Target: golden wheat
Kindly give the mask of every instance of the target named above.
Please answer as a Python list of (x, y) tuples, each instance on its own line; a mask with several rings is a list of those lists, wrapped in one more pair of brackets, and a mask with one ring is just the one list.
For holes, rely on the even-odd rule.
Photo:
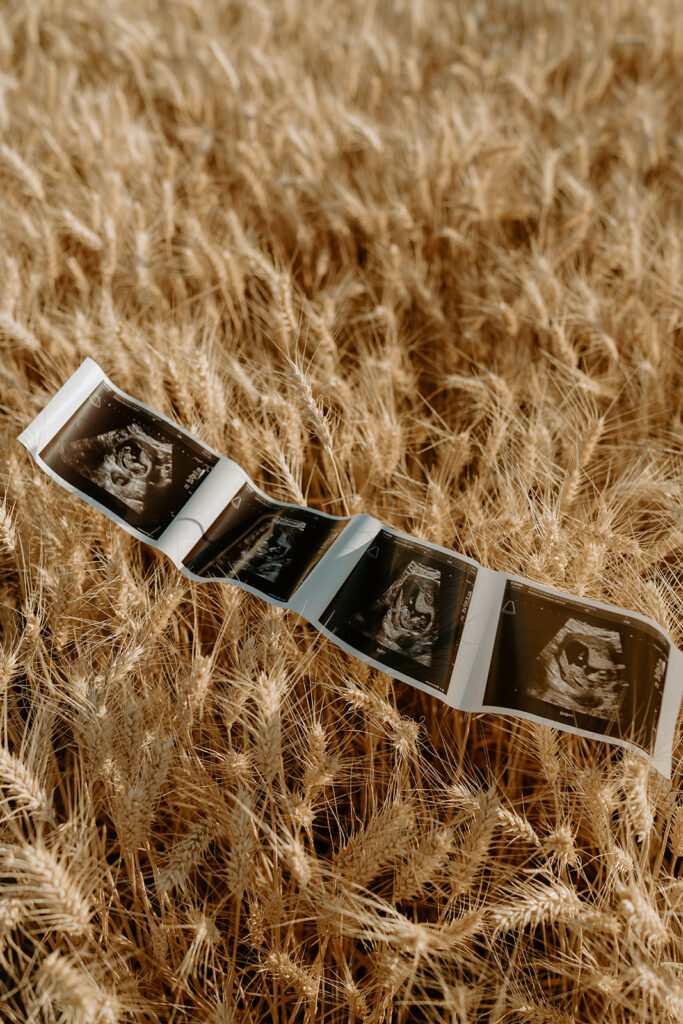
[(9, 1022), (223, 1024), (292, 1021), (675, 1024), (683, 1012), (681, 741), (677, 728), (671, 784), (654, 779), (643, 760), (610, 747), (504, 717), (463, 714), (346, 656), (299, 619), (226, 585), (193, 583), (41, 473), (14, 439), (86, 355), (96, 359), (115, 382), (238, 462), (269, 494), (338, 515), (360, 512), (506, 571), (646, 613), (683, 641), (683, 352), (681, 348), (680, 5), (674, 0), (459, 2), (257, 0), (27, 4), (12, 0), (0, 8), (0, 385), (3, 408), (0, 555), (0, 1016)]

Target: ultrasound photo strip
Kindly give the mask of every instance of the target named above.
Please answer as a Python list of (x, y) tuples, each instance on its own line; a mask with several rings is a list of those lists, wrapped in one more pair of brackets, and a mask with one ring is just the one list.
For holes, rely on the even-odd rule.
[(469, 557), (392, 530), (365, 513), (345, 518), (274, 500), (260, 490), (237, 464), (208, 447), (172, 421), (119, 390), (93, 361), (88, 358), (18, 438), (47, 474), (143, 542), (166, 554), (183, 574), (196, 582), (219, 581), (240, 587), (276, 605), (299, 613), (334, 643), (360, 660), (463, 711), (506, 714), (552, 725), (581, 736), (603, 740), (642, 753), (658, 771), (670, 778), (675, 728), (683, 694), (683, 654), (659, 625), (641, 614), (566, 594), (524, 579), (483, 568)]

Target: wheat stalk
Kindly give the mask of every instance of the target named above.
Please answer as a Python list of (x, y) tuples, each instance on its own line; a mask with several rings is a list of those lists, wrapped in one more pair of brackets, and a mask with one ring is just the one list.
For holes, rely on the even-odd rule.
[(211, 844), (218, 834), (219, 828), (215, 822), (200, 822), (191, 827), (190, 831), (171, 848), (167, 863), (158, 876), (156, 886), (160, 895), (164, 895), (173, 889), (184, 886), (188, 879), (190, 872), (204, 860)]
[(547, 885), (527, 885), (519, 899), (496, 907), (491, 913), (491, 921), (497, 932), (507, 932), (528, 927), (535, 928), (542, 924), (552, 924), (559, 921), (570, 921), (579, 917), (582, 911), (582, 905), (574, 890), (563, 884), (556, 881)]
[(239, 898), (243, 893), (254, 870), (252, 859), (255, 848), (255, 843), (251, 813), (251, 802), (248, 790), (241, 785), (237, 791), (229, 820), (229, 849), (228, 858), (223, 868), (229, 891)]
[(36, 989), (43, 1007), (54, 1007), (68, 1015), (68, 1019), (81, 1024), (115, 1024), (119, 1019), (117, 1000), (114, 994), (105, 994), (100, 987), (69, 958), (55, 950), (42, 960), (36, 972)]
[(414, 811), (409, 805), (402, 803), (388, 805), (378, 812), (360, 829), (352, 835), (336, 853), (334, 859), (335, 868), (347, 879), (355, 885), (365, 886), (386, 868), (404, 855), (408, 847), (408, 833), (414, 818)]
[(0, 789), (5, 791), (9, 799), (17, 803), (26, 810), (43, 817), (49, 817), (52, 812), (51, 799), (44, 787), (24, 762), (8, 750), (0, 748)]
[(0, 847), (0, 873), (5, 878), (4, 889), (5, 896), (24, 900), (31, 918), (44, 926), (76, 935), (87, 934), (90, 930), (92, 911), (88, 898), (63, 861), (43, 845), (12, 845)]
[(263, 967), (275, 978), (281, 981), (287, 986), (292, 986), (300, 997), (308, 1001), (316, 1000), (317, 984), (315, 978), (289, 955), (283, 951), (271, 950), (263, 960)]

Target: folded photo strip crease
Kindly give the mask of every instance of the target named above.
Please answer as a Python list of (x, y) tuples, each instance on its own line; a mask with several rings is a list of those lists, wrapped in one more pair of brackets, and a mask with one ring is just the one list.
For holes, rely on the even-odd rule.
[(183, 565), (188, 571), (204, 578), (238, 580), (251, 585), (263, 595), (281, 601), (287, 601), (319, 560), (348, 520), (337, 520), (306, 508), (293, 507), (267, 499), (250, 484), (244, 484), (184, 558)]
[(683, 654), (659, 625), (641, 614), (567, 594), (524, 579), (483, 568), (471, 558), (393, 530), (366, 514), (342, 517), (274, 500), (261, 491), (236, 463), (207, 447), (175, 423), (119, 390), (93, 361), (88, 358), (18, 438), (47, 474), (142, 541), (165, 553), (185, 576), (196, 581), (221, 581), (245, 589), (269, 602), (296, 611), (342, 649), (370, 665), (461, 710), (517, 716), (638, 751), (661, 773), (670, 778), (675, 727), (683, 693)]

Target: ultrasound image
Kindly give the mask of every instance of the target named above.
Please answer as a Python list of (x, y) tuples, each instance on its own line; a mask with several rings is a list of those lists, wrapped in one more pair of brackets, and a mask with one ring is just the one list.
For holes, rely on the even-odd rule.
[(430, 666), (437, 637), (436, 611), (438, 603), (441, 572), (412, 561), (401, 574), (374, 603), (369, 613), (359, 612), (350, 619), (351, 623), (380, 646), (402, 653), (425, 666)]
[(534, 666), (536, 681), (529, 690), (531, 696), (573, 711), (584, 713), (609, 721), (618, 714), (626, 689), (625, 666), (623, 662), (623, 649), (620, 635), (617, 631), (603, 628), (575, 618), (570, 618), (538, 655)]
[(231, 563), (232, 572), (237, 574), (242, 570), (248, 569), (262, 579), (271, 583), (275, 583), (288, 565), (294, 555), (298, 538), (302, 539), (307, 525), (300, 520), (285, 514), (281, 514), (269, 518), (257, 525), (246, 537), (237, 556)]
[(219, 459), (200, 444), (154, 414), (140, 408), (102, 382), (40, 454), (43, 461), (61, 477), (149, 537), (159, 537)]
[(382, 530), (370, 545), (321, 617), (321, 623), (346, 643), (384, 665), (445, 692), (448, 686), (477, 570), (456, 556)]
[(246, 483), (216, 519), (187, 556), (184, 563), (189, 570), (203, 577), (236, 579), (277, 600), (288, 601), (348, 521), (329, 518), (309, 509), (284, 506), (263, 497)]
[(485, 706), (525, 711), (605, 735), (629, 739), (650, 751), (654, 743), (668, 658), (668, 645), (655, 629), (625, 614), (579, 604), (564, 595), (543, 592), (527, 584), (507, 581), (484, 700)]
[(60, 452), (64, 463), (120, 500), (136, 513), (143, 514), (152, 493), (159, 498), (172, 485), (172, 464), (173, 444), (155, 440), (136, 422), (125, 427), (90, 438), (65, 443)]

